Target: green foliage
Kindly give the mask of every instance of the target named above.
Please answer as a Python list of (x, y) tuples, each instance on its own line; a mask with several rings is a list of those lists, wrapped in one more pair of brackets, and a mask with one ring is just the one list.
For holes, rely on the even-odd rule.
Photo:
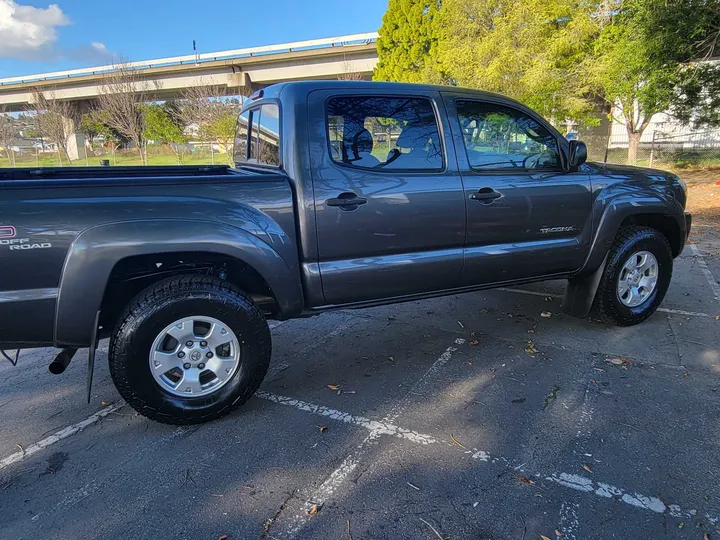
[(434, 76), (432, 64), (435, 58), (435, 50), (437, 43), (437, 17), (440, 6), (440, 0), (390, 0), (388, 9), (384, 16), (377, 42), (379, 61), (374, 73), (374, 80), (414, 82), (426, 82)]
[(102, 135), (106, 141), (114, 143), (115, 145), (127, 143), (129, 141), (114, 129), (108, 125), (107, 115), (106, 111), (99, 109), (83, 114), (81, 120), (80, 127), (83, 132), (88, 138), (92, 139), (97, 136)]
[(145, 123), (143, 134), (144, 140), (153, 140), (162, 144), (183, 144), (187, 143), (187, 137), (184, 135), (182, 126), (176, 120), (171, 113), (172, 109), (164, 104), (154, 103), (142, 106)]
[(653, 115), (668, 109), (684, 122), (695, 119), (698, 124), (712, 124), (720, 121), (717, 110), (720, 99), (716, 96), (720, 88), (720, 67), (696, 61), (714, 52), (720, 30), (720, 6), (716, 0), (623, 0), (603, 27), (591, 57), (584, 64), (584, 72), (592, 90), (616, 107), (616, 115), (625, 123), (630, 141), (627, 160), (635, 162), (640, 138)]

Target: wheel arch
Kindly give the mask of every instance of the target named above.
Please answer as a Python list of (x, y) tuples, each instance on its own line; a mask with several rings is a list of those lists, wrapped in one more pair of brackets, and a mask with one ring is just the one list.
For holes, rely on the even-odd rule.
[[(245, 277), (254, 279), (260, 286), (266, 286), (276, 305), (277, 317), (285, 318), (302, 311), (303, 297), (297, 262), (293, 268), (270, 246), (251, 233), (225, 224), (203, 221), (150, 220), (146, 221), (121, 222), (98, 226), (85, 231), (76, 238), (67, 255), (61, 277), (55, 317), (54, 340), (56, 344), (84, 347), (89, 345), (95, 315), (101, 308), (113, 276), (117, 276), (128, 262), (141, 260), (146, 262), (156, 256), (162, 260), (190, 254), (196, 262), (211, 255), (212, 262), (223, 261), (227, 264), (246, 271)], [(240, 279), (238, 285), (249, 282), (245, 279)], [(125, 295), (126, 303), (133, 297)]]

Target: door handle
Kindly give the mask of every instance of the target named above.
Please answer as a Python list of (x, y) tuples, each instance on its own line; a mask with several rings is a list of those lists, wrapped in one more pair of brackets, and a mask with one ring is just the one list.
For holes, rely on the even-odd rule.
[(340, 194), (337, 198), (331, 198), (326, 200), (327, 206), (339, 207), (342, 209), (353, 209), (360, 205), (366, 204), (368, 202), (366, 198), (362, 198), (351, 192), (345, 192)]
[(476, 200), (484, 204), (488, 204), (499, 198), (503, 197), (502, 193), (498, 192), (493, 189), (488, 187), (485, 187), (470, 195), (470, 199)]

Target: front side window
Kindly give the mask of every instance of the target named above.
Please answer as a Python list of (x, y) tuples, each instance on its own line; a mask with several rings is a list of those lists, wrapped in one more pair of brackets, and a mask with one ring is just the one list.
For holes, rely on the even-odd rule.
[(244, 111), (239, 117), (235, 141), (235, 161), (274, 166), (280, 166), (279, 129), (279, 107), (274, 104), (265, 104), (259, 107)]
[(476, 101), (456, 101), (457, 112), (470, 165), (475, 170), (503, 170), (508, 169), (539, 170), (546, 169), (557, 170), (560, 166), (558, 143), (554, 135), (546, 128), (525, 113), (499, 105)]
[(443, 155), (436, 116), (430, 99), (407, 97), (352, 97), (333, 97), (328, 101), (327, 117), (329, 149), (332, 160), (339, 164), (367, 169), (388, 170), (441, 170), (443, 166)]

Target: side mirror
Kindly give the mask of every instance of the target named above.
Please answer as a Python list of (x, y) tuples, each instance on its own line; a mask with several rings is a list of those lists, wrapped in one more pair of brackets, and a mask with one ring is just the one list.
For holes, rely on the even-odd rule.
[(569, 143), (569, 164), (570, 168), (576, 168), (586, 162), (587, 158), (587, 148), (584, 142), (577, 140), (570, 140)]

